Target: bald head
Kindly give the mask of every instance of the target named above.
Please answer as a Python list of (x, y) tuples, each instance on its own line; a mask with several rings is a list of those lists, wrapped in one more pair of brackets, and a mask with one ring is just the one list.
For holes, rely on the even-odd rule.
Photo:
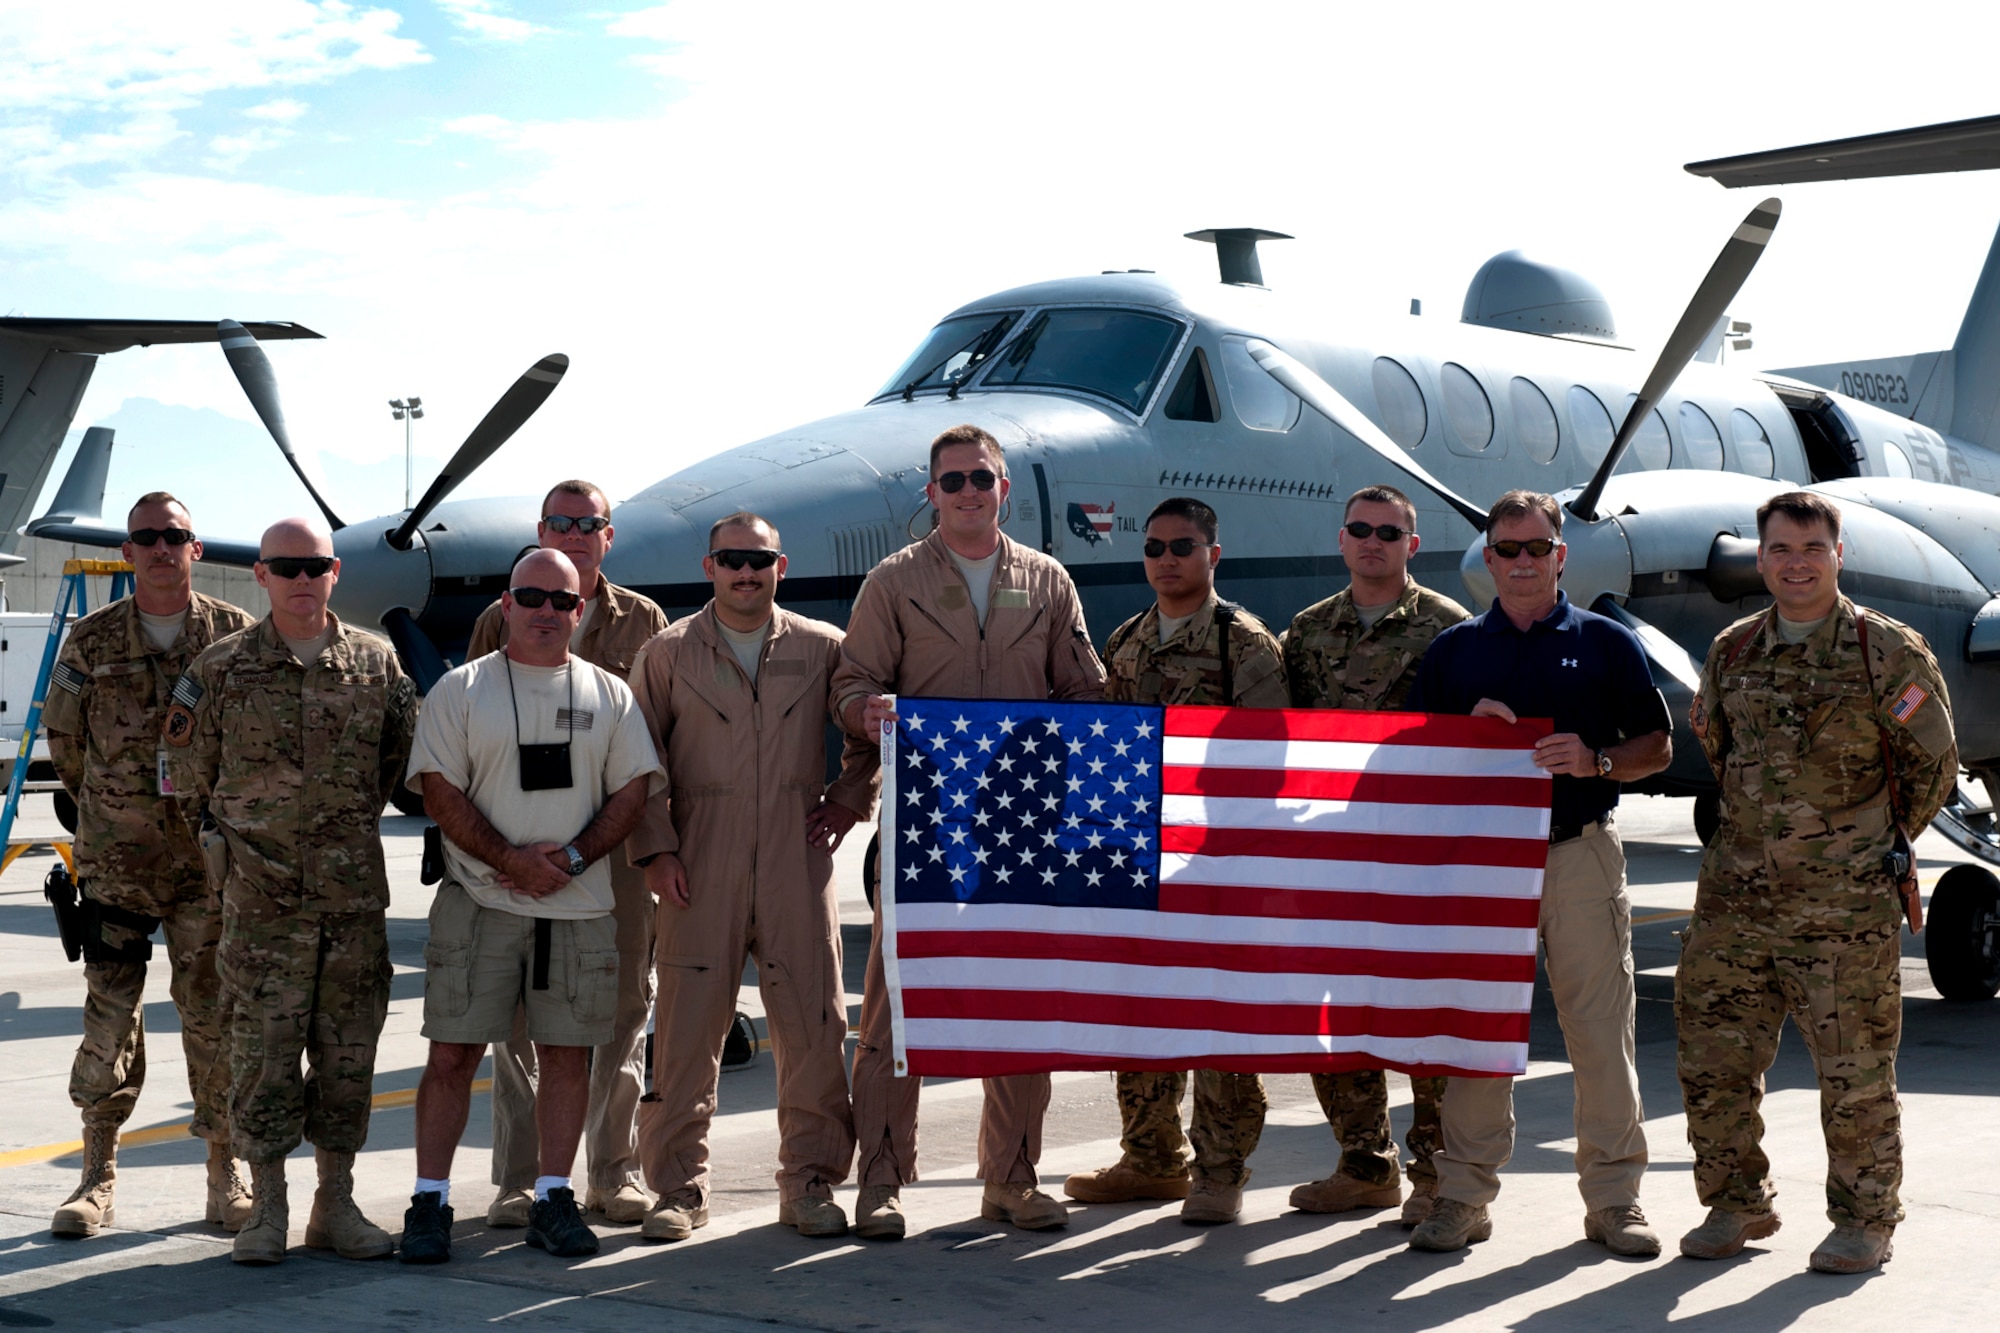
[(580, 580), (576, 567), (567, 555), (557, 550), (544, 548), (532, 551), (522, 557), (512, 569), (509, 585), (541, 588), (547, 590), (580, 591)]
[(265, 530), (260, 541), (260, 559), (267, 560), (274, 557), (332, 556), (334, 551), (331, 533), (319, 520), (306, 517), (290, 517), (273, 524)]
[[(509, 590), (502, 595), (501, 606), (509, 637), (504, 650), (511, 660), (535, 666), (559, 666), (568, 660), (570, 639), (583, 615), (578, 569), (568, 556), (559, 550), (544, 547), (524, 555), (511, 570)], [(556, 606), (558, 597), (568, 605)], [(531, 607), (523, 598), (539, 603)]]

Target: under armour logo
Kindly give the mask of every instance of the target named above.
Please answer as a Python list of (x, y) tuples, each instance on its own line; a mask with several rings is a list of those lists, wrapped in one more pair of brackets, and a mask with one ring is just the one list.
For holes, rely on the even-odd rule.
[(1578, 659), (1564, 658), (1562, 661), (1562, 666), (1570, 668), (1574, 668), (1578, 667), (1579, 663)]

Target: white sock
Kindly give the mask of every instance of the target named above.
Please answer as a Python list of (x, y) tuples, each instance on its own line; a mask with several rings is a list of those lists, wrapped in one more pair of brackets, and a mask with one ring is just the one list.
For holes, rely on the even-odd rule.
[(430, 1180), (418, 1176), (415, 1182), (414, 1193), (419, 1194), (433, 1192), (440, 1194), (440, 1206), (449, 1205), (450, 1183), (449, 1179)]
[(571, 1187), (571, 1177), (561, 1176), (541, 1176), (536, 1179), (534, 1190), (534, 1198), (538, 1201), (546, 1200), (551, 1189), (567, 1189)]

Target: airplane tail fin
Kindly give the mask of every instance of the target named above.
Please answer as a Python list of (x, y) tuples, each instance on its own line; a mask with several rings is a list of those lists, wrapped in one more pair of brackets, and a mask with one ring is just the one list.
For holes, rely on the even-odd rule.
[(94, 369), (97, 356), (55, 348), (36, 341), (0, 336), (0, 553), (13, 554), (21, 541), (20, 528), (44, 485)]
[(1951, 391), (1950, 435), (1991, 450), (2000, 450), (2000, 230), (1995, 237), (1971, 297), (1950, 356)]

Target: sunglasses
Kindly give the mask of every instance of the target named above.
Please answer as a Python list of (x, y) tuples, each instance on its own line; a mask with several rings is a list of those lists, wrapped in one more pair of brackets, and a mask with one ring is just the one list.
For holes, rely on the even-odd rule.
[(1344, 529), (1350, 536), (1357, 540), (1365, 539), (1372, 535), (1386, 543), (1398, 542), (1409, 535), (1409, 531), (1399, 526), (1390, 524), (1373, 525), (1363, 522), (1355, 521), (1344, 524)]
[(1167, 541), (1151, 538), (1145, 540), (1142, 548), (1146, 558), (1158, 559), (1170, 550), (1175, 557), (1185, 558), (1191, 555), (1195, 550), (1208, 548), (1212, 543), (1197, 541), (1192, 538), (1182, 537)]
[(552, 514), (543, 516), (542, 523), (558, 534), (568, 534), (573, 528), (586, 536), (610, 527), (611, 519), (601, 516), (572, 517), (561, 515)]
[(713, 549), (709, 554), (712, 559), (725, 568), (738, 572), (746, 567), (759, 572), (770, 569), (783, 552), (765, 549), (733, 549)]
[(308, 557), (276, 557), (264, 558), (260, 561), (272, 575), (282, 580), (291, 580), (303, 575), (309, 579), (316, 579), (325, 575), (331, 570), (336, 558), (328, 556)]
[(979, 469), (969, 473), (961, 471), (946, 472), (935, 478), (935, 482), (944, 493), (955, 494), (962, 490), (968, 479), (979, 492), (989, 492), (993, 490), (998, 479), (994, 471)]
[(1525, 541), (1504, 541), (1490, 542), (1487, 548), (1503, 559), (1510, 560), (1517, 558), (1523, 550), (1536, 559), (1547, 557), (1560, 543), (1554, 539), (1538, 538)]
[(546, 604), (551, 604), (556, 611), (566, 612), (574, 610), (582, 600), (580, 593), (563, 590), (548, 590), (525, 586), (508, 589), (509, 594), (516, 603), (531, 610), (542, 608)]
[(129, 540), (135, 547), (150, 548), (163, 539), (171, 546), (181, 546), (195, 540), (196, 534), (190, 530), (182, 528), (144, 528), (128, 532)]

